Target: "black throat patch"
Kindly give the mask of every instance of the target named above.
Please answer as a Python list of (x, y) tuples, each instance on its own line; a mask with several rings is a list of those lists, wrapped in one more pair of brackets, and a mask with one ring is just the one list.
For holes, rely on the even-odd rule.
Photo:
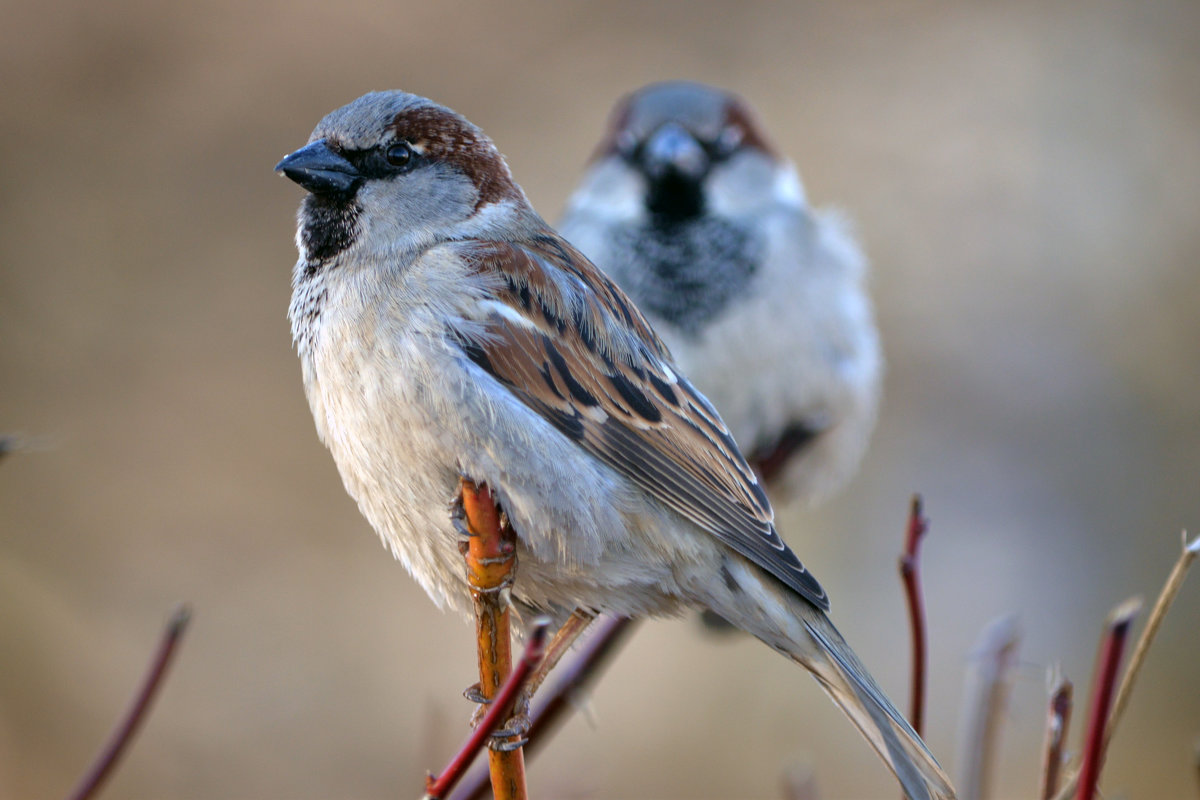
[(693, 337), (697, 336), (706, 323), (720, 316), (743, 292), (757, 269), (762, 256), (762, 245), (749, 231), (726, 220), (706, 215), (692, 220), (676, 220), (655, 216), (646, 223), (621, 227), (613, 235), (611, 268), (618, 281), (644, 311)]
[(340, 254), (352, 244), (358, 233), (358, 218), (362, 210), (352, 195), (325, 195), (309, 194), (302, 201), (300, 215), (300, 237), (311, 270), (319, 269), (326, 262)]

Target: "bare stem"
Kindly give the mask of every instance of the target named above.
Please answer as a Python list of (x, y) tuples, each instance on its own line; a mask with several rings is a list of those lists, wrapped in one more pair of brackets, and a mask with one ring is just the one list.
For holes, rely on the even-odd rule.
[[(1167, 579), (1150, 613), (1145, 627), (1136, 644), (1127, 669), (1121, 681), (1106, 729), (1106, 745), (1111, 739), (1127, 704), (1135, 681), (1142, 667), (1153, 641), (1180, 589), (1191, 565), (1200, 553), (1200, 537), (1188, 542), (1184, 531), (1182, 550)], [(1063, 785), (1054, 800), (1067, 800), (1075, 790), (1079, 775), (1077, 770)]]
[[(531, 632), (521, 659), (489, 707), (488, 711), (459, 751), (437, 778), (431, 775), (427, 778), (425, 798), (429, 800), (438, 800), (446, 796), (463, 776), (490, 736), (500, 725), (511, 711), (517, 695), (544, 655), (549, 625), (549, 620), (540, 619)], [(484, 773), (485, 783), (488, 776)]]
[(904, 550), (899, 561), (899, 568), (909, 612), (912, 641), (911, 697), (910, 723), (919, 736), (923, 733), (923, 723), (927, 652), (926, 625), (919, 569), (919, 544), (928, 529), (928, 520), (923, 516), (922, 499), (919, 494), (913, 494), (905, 537)]
[[(597, 623), (595, 632), (587, 637), (576, 656), (559, 667), (560, 677), (535, 707), (530, 716), (529, 744), (524, 748), (531, 757), (549, 740), (556, 727), (574, 707), (574, 699), (601, 673), (620, 646), (636, 630), (636, 620), (622, 617), (605, 617)], [(450, 800), (476, 800), (483, 797), (490, 785), (487, 769), (472, 769), (457, 791), (450, 795)]]
[(1139, 598), (1133, 598), (1122, 603), (1110, 614), (1098, 657), (1089, 706), (1087, 727), (1079, 775), (1077, 800), (1093, 800), (1104, 759), (1107, 740), (1105, 734), (1111, 702), (1128, 633), (1133, 621), (1142, 606)]
[(1051, 688), (1044, 748), (1042, 789), (1039, 796), (1044, 800), (1051, 800), (1056, 793), (1064, 757), (1064, 748), (1068, 733), (1073, 697), (1073, 684), (1056, 669)]
[(1009, 676), (1016, 661), (1019, 634), (1014, 617), (1006, 616), (989, 623), (980, 635), (973, 652), (971, 674), (973, 679), (965, 697), (959, 761), (963, 766), (959, 786), (960, 800), (984, 800), (989, 796), (992, 771), (999, 746), (999, 734), (1009, 691)]
[(166, 626), (140, 686), (125, 714), (88, 770), (69, 796), (69, 800), (88, 800), (93, 797), (108, 778), (147, 715), (167, 672), (190, 620), (191, 612), (188, 606), (182, 604), (172, 614)]
[[(469, 536), (463, 548), (467, 567), (467, 577), (475, 607), (481, 695), (487, 701), (494, 701), (502, 684), (511, 671), (511, 640), (509, 614), (509, 593), (516, 570), (515, 533), (502, 519), (493, 496), (485, 484), (477, 485), (463, 478), (461, 485), (462, 500)], [(509, 749), (493, 746), (487, 751), (495, 800), (525, 800), (527, 794), (523, 753), (519, 746)], [(501, 745), (517, 745), (520, 737), (512, 736)]]

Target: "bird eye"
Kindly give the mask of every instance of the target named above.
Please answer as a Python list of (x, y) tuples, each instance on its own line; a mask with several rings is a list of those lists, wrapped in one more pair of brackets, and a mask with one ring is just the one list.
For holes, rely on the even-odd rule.
[(413, 151), (410, 145), (405, 142), (398, 142), (389, 146), (384, 153), (386, 161), (393, 167), (404, 167), (409, 163), (413, 155)]
[(721, 133), (714, 144), (714, 149), (717, 154), (721, 156), (727, 156), (733, 153), (739, 146), (744, 138), (744, 134), (741, 128), (733, 125), (728, 125)]

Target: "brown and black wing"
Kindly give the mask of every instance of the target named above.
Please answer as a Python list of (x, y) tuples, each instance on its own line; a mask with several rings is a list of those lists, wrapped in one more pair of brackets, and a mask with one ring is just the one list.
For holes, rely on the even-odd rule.
[(558, 237), (546, 235), (525, 244), (472, 242), (460, 245), (460, 254), (496, 287), (494, 300), (480, 303), (478, 317), (452, 335), (466, 357), (572, 440), (671, 509), (713, 535), (825, 611), (829, 605), (824, 590), (775, 531), (771, 506), (758, 482), (714, 408), (670, 365), (667, 350), (629, 299), (579, 253)]

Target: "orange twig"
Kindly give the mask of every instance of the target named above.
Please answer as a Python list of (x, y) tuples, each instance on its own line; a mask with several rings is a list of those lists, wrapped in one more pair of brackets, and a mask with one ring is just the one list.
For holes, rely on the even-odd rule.
[(519, 692), (544, 655), (549, 621), (541, 618), (532, 630), (523, 655), (517, 666), (502, 687), (486, 713), (464, 745), (438, 777), (427, 776), (425, 796), (426, 800), (439, 800), (447, 795), (462, 777), (489, 737), (507, 717)]
[[(516, 570), (515, 534), (501, 515), (491, 492), (485, 484), (477, 485), (463, 478), (461, 483), (462, 500), (469, 536), (464, 549), (468, 580), (475, 607), (481, 696), (486, 700), (493, 701), (511, 670), (511, 641), (509, 617), (509, 594)], [(493, 793), (496, 800), (525, 800), (527, 795), (523, 754), (519, 745), (520, 737), (513, 736), (489, 748), (488, 755)], [(512, 749), (504, 749), (505, 745), (517, 745)]]
[(1105, 733), (1109, 717), (1109, 710), (1129, 629), (1141, 606), (1140, 599), (1134, 598), (1126, 601), (1113, 610), (1106, 624), (1106, 630), (1098, 657), (1089, 707), (1087, 728), (1079, 776), (1077, 800), (1093, 800), (1104, 758), (1106, 741)]
[(923, 731), (923, 722), (927, 649), (926, 626), (919, 572), (919, 543), (928, 530), (928, 520), (923, 516), (922, 497), (915, 493), (912, 498), (905, 539), (905, 547), (899, 561), (899, 568), (909, 612), (912, 638), (911, 707), (909, 722), (919, 736)]
[(1058, 790), (1059, 778), (1063, 762), (1063, 754), (1069, 726), (1073, 696), (1073, 684), (1055, 669), (1050, 697), (1044, 751), (1043, 776), (1041, 795), (1042, 800), (1052, 800)]
[(190, 620), (191, 612), (184, 604), (175, 610), (169, 620), (140, 687), (124, 716), (87, 772), (68, 797), (72, 800), (87, 800), (95, 795), (109, 776), (145, 718), (161, 685), (182, 637)]
[[(588, 637), (575, 657), (561, 667), (561, 676), (544, 699), (539, 702), (530, 715), (531, 725), (528, 735), (529, 743), (525, 749), (531, 757), (548, 741), (556, 726), (572, 708), (572, 699), (602, 672), (609, 659), (636, 627), (636, 621), (628, 618), (606, 617), (598, 623), (598, 629)], [(483, 797), (489, 785), (489, 776), (485, 770), (472, 770), (450, 800), (476, 800)]]

